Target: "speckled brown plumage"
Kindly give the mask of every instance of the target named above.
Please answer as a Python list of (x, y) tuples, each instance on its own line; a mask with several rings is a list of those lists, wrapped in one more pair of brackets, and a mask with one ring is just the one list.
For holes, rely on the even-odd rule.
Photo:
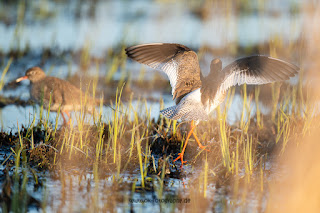
[(264, 84), (279, 81), (287, 80), (298, 73), (299, 67), (287, 62), (267, 56), (256, 55), (242, 58), (235, 61), (222, 69), (222, 63), (220, 59), (213, 59), (210, 68), (210, 73), (205, 78), (201, 73), (198, 58), (195, 52), (189, 48), (180, 44), (156, 43), (146, 44), (138, 45), (126, 48), (126, 53), (128, 57), (139, 62), (147, 65), (155, 69), (161, 70), (168, 75), (172, 89), (172, 93), (173, 97), (176, 101), (176, 106), (165, 109), (161, 112), (167, 117), (173, 119), (180, 119), (185, 121), (196, 120), (205, 120), (210, 112), (220, 104), (224, 100), (227, 90), (232, 86), (244, 84)]
[(17, 83), (22, 80), (29, 79), (31, 84), (30, 91), (31, 98), (39, 104), (43, 104), (44, 108), (49, 109), (50, 97), (51, 97), (50, 111), (58, 111), (59, 107), (60, 107), (61, 112), (66, 112), (68, 116), (68, 111), (76, 111), (80, 110), (81, 106), (86, 106), (87, 111), (92, 111), (94, 106), (99, 102), (89, 96), (86, 98), (84, 93), (79, 89), (67, 81), (60, 79), (55, 77), (47, 76), (41, 68), (37, 67), (32, 67), (26, 71), (25, 76), (17, 79)]
[[(176, 101), (177, 105), (183, 97), (187, 94), (193, 91), (201, 86), (200, 73), (201, 75), (197, 54), (193, 51), (187, 47), (179, 44), (173, 44), (162, 43), (158, 44), (154, 44), (140, 45), (129, 47), (126, 50), (127, 56), (141, 63), (148, 65), (153, 68), (163, 70), (169, 77), (171, 85), (173, 89), (172, 93), (173, 97)], [(178, 76), (175, 70), (177, 68)]]

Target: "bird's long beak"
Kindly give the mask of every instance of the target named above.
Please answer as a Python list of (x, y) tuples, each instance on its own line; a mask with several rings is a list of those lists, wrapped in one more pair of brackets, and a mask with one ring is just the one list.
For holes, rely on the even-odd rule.
[(21, 77), (17, 79), (16, 78), (16, 82), (18, 82), (28, 79), (28, 77), (26, 76), (22, 76), (24, 77)]

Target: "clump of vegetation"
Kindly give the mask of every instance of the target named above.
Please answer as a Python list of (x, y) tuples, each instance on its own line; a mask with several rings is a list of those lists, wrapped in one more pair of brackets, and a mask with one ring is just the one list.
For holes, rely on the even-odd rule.
[[(187, 195), (194, 198), (200, 195), (204, 200), (208, 199), (208, 193), (212, 193), (212, 186), (217, 189), (222, 188), (236, 200), (245, 200), (251, 190), (258, 191), (262, 198), (265, 190), (270, 169), (266, 164), (276, 155), (283, 155), (289, 146), (296, 146), (295, 138), (301, 137), (309, 132), (318, 117), (311, 116), (314, 112), (309, 100), (297, 101), (304, 92), (298, 92), (299, 85), (295, 86), (288, 86), (283, 95), (278, 99), (274, 99), (272, 110), (276, 111), (266, 115), (257, 112), (255, 117), (250, 117), (252, 108), (250, 101), (258, 103), (255, 109), (259, 112), (259, 104), (256, 98), (258, 89), (253, 90), (255, 94), (248, 94), (244, 85), (241, 91), (243, 99), (241, 120), (233, 125), (227, 125), (227, 114), (236, 90), (230, 90), (225, 105), (217, 109), (217, 119), (206, 122), (201, 122), (197, 128), (197, 133), (210, 151), (206, 151), (197, 149), (196, 143), (190, 143), (186, 151), (187, 166), (180, 170), (180, 163), (173, 162), (183, 145), (188, 128), (188, 124), (179, 124), (175, 121), (169, 120), (161, 116), (157, 119), (151, 119), (150, 110), (143, 100), (138, 103), (135, 108), (131, 100), (125, 104), (121, 100), (121, 91), (119, 91), (113, 107), (114, 109), (108, 123), (101, 122), (102, 108), (92, 116), (94, 125), (86, 124), (87, 116), (82, 114), (76, 115), (76, 125), (58, 126), (49, 122), (49, 114), (43, 114), (38, 124), (34, 120), (28, 129), (24, 127), (15, 135), (2, 133), (1, 140), (2, 146), (12, 147), (12, 155), (15, 160), (7, 160), (2, 164), (7, 166), (8, 170), (31, 173), (36, 177), (43, 171), (49, 171), (54, 178), (64, 182), (70, 171), (77, 170), (77, 175), (81, 180), (89, 173), (93, 174), (94, 180), (98, 182), (106, 179), (113, 187), (133, 192), (126, 198), (119, 195), (123, 203), (127, 199), (133, 199), (136, 193), (156, 193), (156, 197), (160, 199), (171, 194), (177, 198), (183, 198), (177, 193), (171, 193), (170, 180), (175, 179), (183, 181), (188, 187)], [(92, 194), (102, 200), (99, 188)], [(133, 179), (123, 181), (127, 174), (132, 174)], [(142, 110), (146, 111), (143, 116), (138, 115)], [(8, 196), (12, 201), (19, 198)], [(239, 208), (238, 204), (231, 208)]]

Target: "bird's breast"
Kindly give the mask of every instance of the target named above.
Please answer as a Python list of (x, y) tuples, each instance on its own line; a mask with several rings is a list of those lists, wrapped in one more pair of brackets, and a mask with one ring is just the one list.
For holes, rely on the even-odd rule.
[(43, 88), (41, 84), (39, 83), (34, 83), (32, 84), (31, 85), (30, 90), (30, 94), (31, 98), (35, 101), (40, 102), (42, 96), (41, 95), (43, 91)]
[(226, 96), (226, 92), (220, 93), (222, 92), (217, 92), (215, 95), (209, 98), (205, 105), (206, 112), (209, 114), (211, 112), (217, 107), (224, 101)]

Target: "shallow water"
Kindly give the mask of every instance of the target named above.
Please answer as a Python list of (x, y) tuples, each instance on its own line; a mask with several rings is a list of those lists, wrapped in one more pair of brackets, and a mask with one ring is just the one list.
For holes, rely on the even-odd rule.
[[(22, 49), (27, 45), (31, 50), (36, 52), (44, 48), (50, 48), (54, 47), (61, 51), (66, 50), (78, 50), (89, 42), (94, 54), (100, 54), (124, 40), (126, 44), (133, 44), (155, 42), (176, 42), (195, 47), (205, 44), (215, 47), (220, 47), (229, 42), (234, 42), (245, 45), (265, 42), (276, 35), (288, 42), (296, 40), (301, 32), (302, 25), (300, 13), (290, 14), (290, 8), (300, 8), (303, 1), (268, 1), (264, 3), (264, 13), (258, 13), (258, 5), (251, 4), (253, 8), (253, 13), (242, 14), (238, 15), (233, 13), (225, 15), (226, 11), (224, 7), (209, 12), (207, 19), (202, 20), (192, 12), (198, 10), (196, 2), (185, 3), (181, 0), (171, 4), (167, 1), (99, 1), (93, 7), (93, 17), (88, 16), (88, 3), (79, 3), (71, 1), (66, 3), (51, 2), (44, 8), (54, 15), (37, 19), (33, 13), (42, 5), (35, 2), (27, 4), (26, 19), (19, 36)], [(11, 48), (15, 30), (15, 25), (7, 25), (3, 23), (0, 26), (0, 45), (3, 52), (8, 52)], [(16, 7), (11, 6), (9, 12), (15, 12)]]

